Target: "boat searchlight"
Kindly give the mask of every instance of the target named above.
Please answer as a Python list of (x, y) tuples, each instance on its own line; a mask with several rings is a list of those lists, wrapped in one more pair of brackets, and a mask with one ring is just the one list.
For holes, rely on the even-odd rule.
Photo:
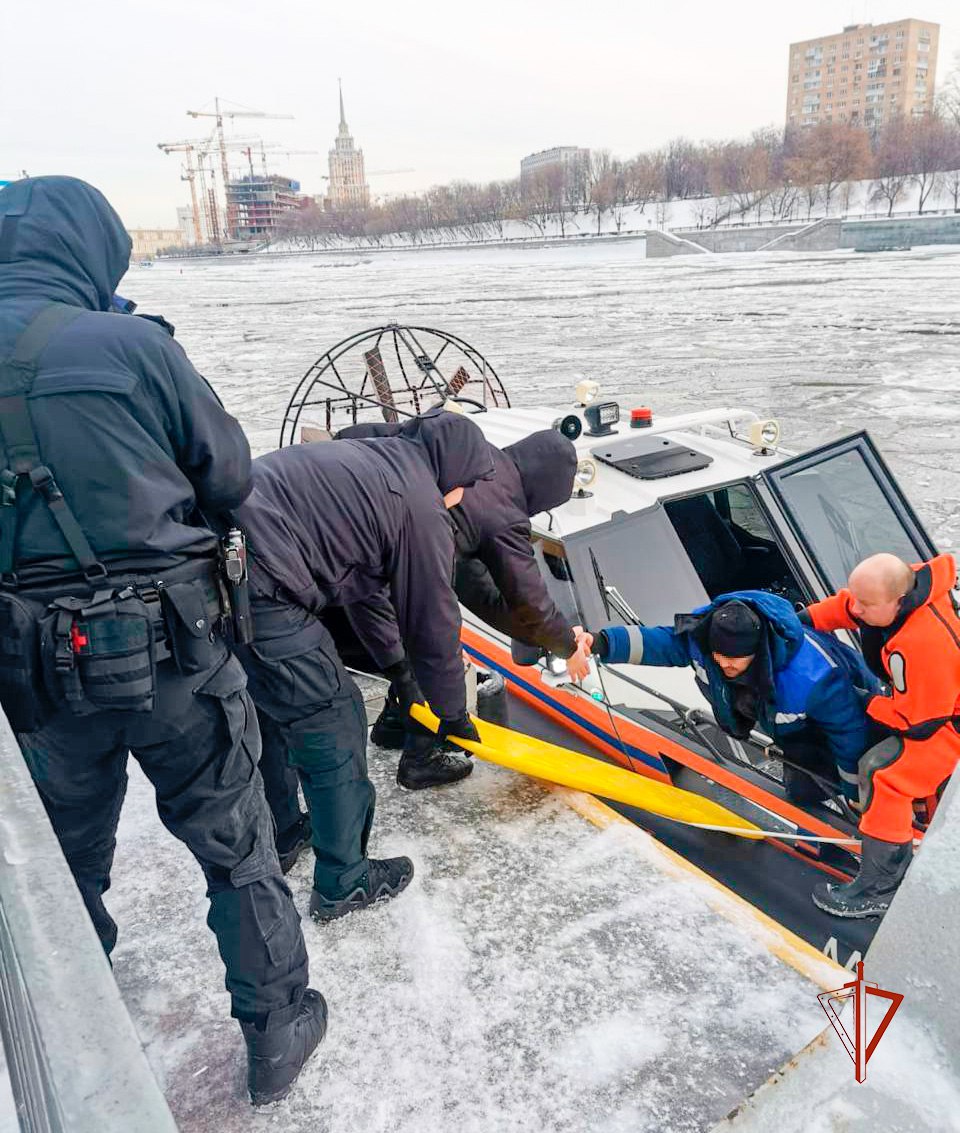
[(575, 482), (579, 489), (583, 490), (589, 487), (596, 480), (597, 470), (595, 462), (587, 457), (579, 461), (577, 467), (575, 475)]
[(774, 451), (779, 443), (781, 436), (781, 430), (779, 422), (773, 418), (755, 421), (750, 424), (748, 433), (750, 442), (756, 449), (763, 453)]
[(598, 397), (600, 390), (599, 383), (594, 380), (588, 379), (581, 379), (577, 384), (575, 388), (575, 395), (576, 403), (580, 406), (587, 406)]

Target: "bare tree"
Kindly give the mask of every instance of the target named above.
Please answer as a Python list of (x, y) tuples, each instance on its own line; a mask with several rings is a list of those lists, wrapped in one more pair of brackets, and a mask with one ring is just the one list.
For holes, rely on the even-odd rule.
[(929, 198), (940, 186), (944, 172), (952, 160), (952, 130), (935, 112), (911, 120), (908, 133), (909, 139), (910, 161), (914, 182), (918, 189), (918, 211), (921, 215)]
[(484, 188), (482, 194), (486, 216), (489, 223), (500, 238), (504, 236), (504, 223), (510, 216), (514, 215), (519, 204), (519, 180), (513, 181), (496, 181), (488, 183)]
[(707, 158), (702, 147), (697, 146), (686, 138), (678, 138), (670, 141), (658, 157), (664, 172), (664, 189), (667, 200), (705, 196), (709, 194), (709, 179)]
[(909, 127), (908, 121), (900, 115), (889, 121), (879, 135), (874, 158), (874, 178), (870, 187), (870, 200), (875, 203), (882, 202), (886, 204), (888, 217), (892, 216), (895, 205), (903, 196), (912, 178)]
[(940, 86), (937, 96), (937, 112), (942, 119), (952, 123), (960, 129), (960, 52), (957, 52), (954, 57), (953, 69), (948, 73)]
[(597, 224), (596, 235), (600, 235), (603, 215), (612, 207), (616, 194), (614, 163), (609, 150), (593, 150), (591, 154), (589, 166), (589, 192), (586, 212), (595, 215)]
[(960, 125), (950, 122), (946, 124), (946, 158), (945, 162), (946, 170), (943, 175), (943, 185), (953, 202), (954, 212), (960, 212)]
[(818, 199), (823, 201), (825, 212), (829, 215), (831, 202), (839, 186), (848, 181), (861, 179), (869, 175), (872, 159), (868, 136), (865, 130), (842, 123), (821, 123), (799, 134), (793, 133), (787, 138), (788, 155), (783, 166), (793, 183), (800, 186), (807, 205), (808, 220)]

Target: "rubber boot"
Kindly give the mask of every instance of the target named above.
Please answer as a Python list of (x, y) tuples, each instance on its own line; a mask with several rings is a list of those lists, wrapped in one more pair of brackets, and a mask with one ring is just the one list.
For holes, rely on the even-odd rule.
[(435, 736), (430, 733), (409, 732), (407, 736), (397, 773), (397, 783), (407, 790), (417, 790), (450, 784), (468, 777), (473, 771), (473, 761), (461, 750), (448, 750), (445, 745), (438, 743)]
[(285, 832), (277, 832), (276, 843), (282, 873), (286, 875), (295, 865), (302, 851), (312, 845), (312, 832), (311, 821), (309, 813), (301, 813), (299, 820)]
[(414, 865), (407, 856), (388, 859), (368, 859), (366, 869), (353, 890), (341, 897), (328, 898), (314, 888), (311, 894), (309, 909), (312, 919), (322, 922), (329, 921), (363, 909), (376, 902), (387, 900), (397, 896), (410, 882), (414, 874)]
[(823, 883), (815, 887), (811, 898), (818, 907), (834, 916), (849, 918), (882, 917), (887, 910), (912, 858), (913, 841), (898, 844), (879, 840), (862, 834), (862, 859), (859, 873), (853, 881), (845, 884)]
[(241, 1022), (241, 1028), (247, 1045), (248, 1059), (248, 1086), (251, 1102), (256, 1107), (279, 1101), (289, 1093), (301, 1070), (323, 1038), (327, 1027), (327, 1006), (322, 994), (312, 989), (307, 989), (304, 993), (298, 1014), (293, 1022), (270, 1031), (260, 1031), (252, 1022)]
[(399, 750), (403, 748), (406, 732), (403, 713), (395, 696), (392, 684), (386, 698), (383, 709), (371, 729), (370, 740), (374, 745), (386, 750)]

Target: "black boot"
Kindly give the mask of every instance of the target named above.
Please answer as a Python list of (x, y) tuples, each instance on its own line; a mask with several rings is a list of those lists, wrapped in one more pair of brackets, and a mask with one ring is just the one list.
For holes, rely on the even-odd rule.
[(327, 898), (315, 888), (311, 894), (309, 910), (312, 917), (318, 921), (328, 921), (367, 907), (376, 902), (390, 899), (398, 895), (412, 880), (414, 869), (412, 861), (407, 856), (381, 860), (369, 859), (366, 870), (350, 893), (338, 898)]
[(248, 1088), (252, 1104), (257, 1107), (281, 1100), (288, 1094), (304, 1065), (324, 1037), (327, 1026), (327, 1006), (322, 994), (312, 989), (307, 989), (304, 993), (298, 1014), (293, 1022), (271, 1031), (260, 1031), (252, 1022), (241, 1022), (241, 1028), (247, 1045), (248, 1057)]
[(882, 841), (862, 834), (862, 858), (860, 870), (856, 878), (848, 884), (823, 883), (815, 887), (811, 898), (818, 907), (835, 916), (847, 918), (882, 917), (887, 910), (912, 858), (912, 841), (898, 844)]
[(381, 712), (371, 730), (370, 739), (373, 744), (386, 750), (402, 750), (406, 734), (406, 729), (404, 723), (404, 716), (391, 686)]
[(287, 874), (296, 863), (301, 852), (312, 844), (312, 832), (311, 821), (309, 813), (303, 813), (295, 824), (283, 832), (277, 834), (276, 843), (282, 873)]
[(397, 772), (397, 783), (410, 791), (454, 783), (469, 776), (473, 769), (473, 761), (461, 750), (449, 750), (446, 745), (438, 743), (435, 736), (424, 731), (424, 735), (413, 732), (408, 734)]

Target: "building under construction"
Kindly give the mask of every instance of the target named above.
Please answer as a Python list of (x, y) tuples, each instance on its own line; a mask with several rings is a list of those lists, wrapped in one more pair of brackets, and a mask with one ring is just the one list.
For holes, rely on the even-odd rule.
[(227, 182), (226, 191), (229, 238), (241, 241), (272, 238), (276, 233), (279, 221), (284, 214), (300, 207), (302, 202), (299, 182), (283, 176), (266, 174), (250, 174)]

